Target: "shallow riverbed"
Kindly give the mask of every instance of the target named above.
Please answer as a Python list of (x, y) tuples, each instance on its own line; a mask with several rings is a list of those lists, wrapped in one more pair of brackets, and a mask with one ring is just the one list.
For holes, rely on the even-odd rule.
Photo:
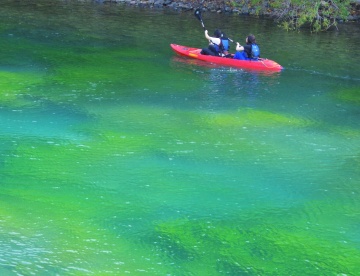
[(356, 275), (360, 261), (359, 211), (360, 207), (360, 142), (359, 113), (360, 102), (359, 29), (351, 24), (340, 26), (340, 31), (316, 34), (284, 32), (268, 20), (226, 15), (204, 14), (203, 19), (210, 32), (220, 26), (233, 40), (242, 42), (249, 32), (256, 34), (263, 56), (275, 60), (286, 68), (282, 73), (266, 74), (231, 68), (211, 66), (176, 56), (168, 44), (173, 43), (205, 48), (206, 42), (201, 25), (191, 12), (178, 13), (170, 10), (148, 10), (131, 7), (62, 1), (14, 1), (6, 0), (1, 8), (0, 99), (0, 274), (6, 275), (202, 275)]

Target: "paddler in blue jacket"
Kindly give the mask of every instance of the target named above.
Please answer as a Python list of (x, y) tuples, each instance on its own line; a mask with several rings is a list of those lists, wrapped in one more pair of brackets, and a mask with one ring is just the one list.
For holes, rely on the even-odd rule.
[(246, 45), (242, 46), (237, 41), (236, 52), (234, 56), (234, 59), (245, 60), (257, 60), (260, 56), (260, 51), (259, 47), (256, 42), (256, 39), (254, 35), (250, 34), (250, 35), (246, 37)]

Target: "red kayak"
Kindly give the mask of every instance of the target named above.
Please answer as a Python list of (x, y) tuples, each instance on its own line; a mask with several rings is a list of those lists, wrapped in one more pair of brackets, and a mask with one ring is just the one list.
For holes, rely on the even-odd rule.
[(188, 47), (175, 44), (169, 44), (175, 52), (180, 55), (189, 57), (211, 63), (226, 66), (248, 69), (257, 70), (276, 71), (280, 71), (284, 68), (274, 61), (268, 59), (260, 58), (257, 60), (241, 60), (230, 58), (220, 57), (200, 54), (201, 49)]

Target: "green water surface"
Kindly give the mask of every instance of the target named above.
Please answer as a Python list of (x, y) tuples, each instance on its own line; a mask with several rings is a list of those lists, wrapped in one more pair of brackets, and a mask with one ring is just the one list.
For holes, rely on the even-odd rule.
[(271, 74), (207, 65), (176, 56), (169, 47), (170, 42), (203, 48), (207, 44), (200, 24), (191, 12), (130, 7), (120, 4), (83, 3), (79, 1), (25, 1), (5, 0), (0, 12), (0, 275), (329, 275), (359, 275), (360, 253), (360, 77), (359, 28), (351, 24), (340, 26), (338, 31), (316, 34), (283, 32), (271, 20), (227, 15), (203, 14), (204, 21), (209, 30), (222, 26), (232, 39), (240, 41), (250, 32), (256, 34), (263, 56), (275, 60), (285, 67), (284, 72)]

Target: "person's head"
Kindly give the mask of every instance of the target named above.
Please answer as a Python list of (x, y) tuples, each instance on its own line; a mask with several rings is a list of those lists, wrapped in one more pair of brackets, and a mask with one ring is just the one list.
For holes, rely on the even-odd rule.
[(256, 44), (256, 39), (254, 35), (253, 34), (249, 34), (251, 35), (247, 36), (246, 41), (247, 44)]
[(214, 31), (214, 35), (216, 38), (220, 38), (222, 33), (221, 32), (221, 31), (217, 29)]

